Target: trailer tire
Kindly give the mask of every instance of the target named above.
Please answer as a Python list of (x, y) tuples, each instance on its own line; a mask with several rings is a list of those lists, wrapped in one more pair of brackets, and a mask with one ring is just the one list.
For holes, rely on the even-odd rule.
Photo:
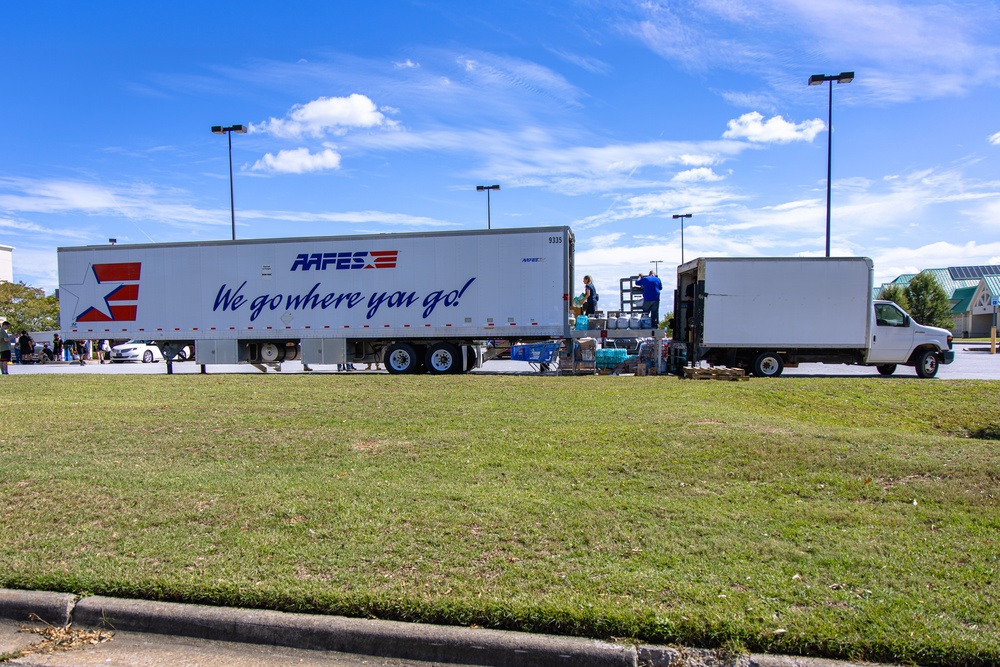
[(417, 372), (420, 366), (416, 350), (413, 346), (407, 343), (393, 343), (386, 348), (383, 357), (383, 362), (387, 371), (391, 374), (412, 374)]
[(425, 363), (427, 370), (430, 374), (451, 374), (460, 372), (462, 367), (460, 352), (459, 348), (451, 343), (443, 342), (439, 342), (428, 347), (425, 357)]
[(293, 361), (299, 358), (299, 347), (295, 344), (290, 345), (286, 345), (284, 351), (284, 361)]
[(262, 344), (259, 349), (259, 357), (262, 362), (270, 363), (281, 362), (284, 358), (285, 354), (284, 347), (274, 343), (268, 342)]
[(895, 364), (883, 364), (876, 366), (878, 373), (883, 376), (892, 376), (898, 366)]
[(475, 369), (478, 359), (477, 349), (472, 345), (463, 346), (465, 351), (466, 361), (465, 367), (463, 372), (468, 373)]
[(935, 377), (939, 368), (939, 360), (937, 354), (932, 351), (925, 351), (919, 355), (916, 366), (916, 371), (919, 378), (928, 379)]
[(776, 352), (766, 351), (757, 355), (753, 363), (752, 370), (754, 376), (761, 377), (776, 377), (780, 376), (784, 367), (783, 359)]

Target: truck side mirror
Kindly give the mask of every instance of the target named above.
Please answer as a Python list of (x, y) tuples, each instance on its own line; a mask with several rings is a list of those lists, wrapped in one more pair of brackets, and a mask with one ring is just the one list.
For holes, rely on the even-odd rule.
[(911, 318), (909, 315), (905, 315), (907, 316), (904, 316), (903, 326), (906, 327), (910, 327), (911, 325)]

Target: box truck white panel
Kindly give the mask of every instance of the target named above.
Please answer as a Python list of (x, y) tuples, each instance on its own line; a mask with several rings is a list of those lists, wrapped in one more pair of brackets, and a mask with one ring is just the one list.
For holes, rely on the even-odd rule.
[(855, 348), (866, 346), (872, 262), (866, 258), (827, 259), (823, 258), (779, 258), (762, 261), (742, 259), (713, 258), (704, 262), (704, 345), (716, 347), (790, 347), (807, 346), (812, 348), (837, 347)]
[(133, 337), (159, 340), (255, 340), (354, 339), (407, 340), (565, 337), (569, 332), (568, 313), (572, 274), (573, 235), (567, 226), (545, 228), (160, 244), (92, 246), (59, 249), (61, 329), (74, 338)]

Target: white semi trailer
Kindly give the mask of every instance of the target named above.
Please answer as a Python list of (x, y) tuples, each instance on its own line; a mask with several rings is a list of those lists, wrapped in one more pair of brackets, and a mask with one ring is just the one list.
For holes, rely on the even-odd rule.
[(849, 258), (698, 258), (678, 267), (674, 309), (674, 334), (670, 346), (670, 366), (675, 373), (692, 363), (740, 367), (760, 377), (779, 376), (784, 368), (808, 362), (869, 365), (885, 376), (892, 374), (898, 365), (913, 366), (921, 379), (935, 376), (940, 365), (953, 362), (952, 336), (948, 330), (920, 325), (894, 303), (873, 299), (873, 262), (868, 257)]
[(70, 247), (58, 248), (59, 294), (62, 332), (67, 339), (154, 339), (168, 361), (186, 346), (194, 345), (196, 362), (203, 365), (246, 363), (265, 365), (298, 358), (306, 365), (383, 362), (390, 373), (464, 373), (480, 364), (484, 341), (532, 341), (570, 337), (570, 296), (573, 283), (574, 236), (568, 227), (203, 242)]

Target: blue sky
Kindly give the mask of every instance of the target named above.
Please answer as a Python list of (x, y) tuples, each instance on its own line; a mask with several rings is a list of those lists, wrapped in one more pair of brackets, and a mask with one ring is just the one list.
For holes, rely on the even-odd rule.
[(87, 244), (213, 240), (231, 237), (227, 138), (210, 133), (211, 125), (248, 124), (250, 132), (232, 137), (238, 239), (486, 228), (487, 198), (475, 185), (501, 184), (489, 197), (493, 227), (570, 225), (577, 236), (577, 276), (592, 274), (601, 294), (617, 293), (619, 278), (651, 269), (655, 260), (668, 287), (681, 256), (680, 229), (673, 213), (692, 213), (684, 227), (684, 256), (823, 256), (825, 245), (828, 87), (807, 87), (809, 75), (856, 71), (853, 83), (833, 86), (832, 255), (873, 257), (877, 282), (926, 268), (1000, 262), (1000, 5), (978, 1), (735, 0), (457, 3), (444, 1), (192, 3), (5, 3), (0, 13), (0, 244), (14, 246), (14, 278), (50, 291), (56, 286), (56, 247)]

